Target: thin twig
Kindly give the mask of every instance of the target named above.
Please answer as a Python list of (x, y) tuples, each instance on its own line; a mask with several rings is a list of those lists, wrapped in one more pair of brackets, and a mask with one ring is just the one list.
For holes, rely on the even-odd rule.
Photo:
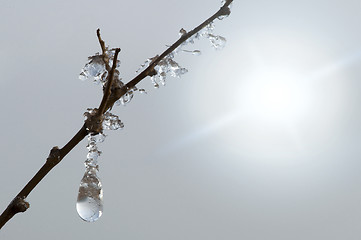
[(100, 30), (98, 27), (97, 32), (97, 36), (99, 43), (101, 47), (102, 52), (102, 56), (103, 60), (105, 63), (106, 70), (109, 72), (111, 71), (111, 69), (109, 65), (109, 60), (106, 53), (107, 47), (106, 49), (105, 43), (102, 39), (100, 34)]
[(167, 49), (158, 57), (143, 71), (132, 80), (126, 84), (128, 90), (134, 87), (142, 80), (146, 77), (148, 76), (152, 76), (154, 71), (154, 67), (162, 60), (168, 55), (171, 53), (184, 42), (191, 37), (197, 33), (212, 22), (217, 18), (228, 13), (229, 15), (229, 5), (234, 1), (232, 0), (227, 0), (225, 4), (213, 15), (198, 26), (191, 31), (181, 36), (179, 40), (177, 41)]
[[(136, 77), (121, 88), (115, 88), (116, 92), (112, 93), (112, 83), (118, 54), (121, 49), (116, 49), (115, 56), (114, 56), (112, 68), (109, 65), (109, 59), (107, 58), (105, 42), (101, 38), (99, 28), (97, 31), (97, 35), (102, 51), (103, 60), (106, 64), (106, 68), (109, 74), (108, 78), (108, 82), (103, 94), (103, 97), (99, 109), (99, 114), (103, 114), (108, 109), (112, 107), (116, 100), (117, 100), (125, 94), (137, 84), (146, 77), (154, 75), (154, 67), (169, 54), (173, 52), (180, 45), (218, 17), (224, 15), (228, 15), (229, 11), (229, 6), (234, 0), (227, 0), (223, 6), (213, 15), (193, 30), (184, 35), (157, 58), (143, 71)], [(24, 200), (30, 193), (40, 182), (57, 164), (61, 162), (64, 157), (86, 136), (90, 133), (85, 124), (84, 124), (71, 140), (62, 148), (55, 147), (51, 150), (46, 162), (35, 175), (11, 202), (0, 216), (0, 229), (16, 214), (20, 212), (24, 212), (29, 208), (29, 204)], [(111, 94), (114, 97), (110, 98)]]
[(113, 83), (114, 73), (116, 68), (117, 62), (117, 58), (120, 51), (120, 48), (116, 48), (118, 49), (115, 49), (115, 55), (114, 55), (112, 67), (107, 78), (106, 86), (104, 91), (103, 98), (100, 105), (98, 110), (98, 114), (102, 115), (106, 111), (106, 107), (109, 97), (111, 94), (111, 88)]

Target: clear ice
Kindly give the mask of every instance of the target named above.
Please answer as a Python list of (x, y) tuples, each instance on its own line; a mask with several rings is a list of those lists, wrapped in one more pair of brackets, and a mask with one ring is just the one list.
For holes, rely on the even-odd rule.
[(124, 127), (124, 125), (121, 121), (118, 116), (113, 114), (108, 111), (109, 112), (104, 113), (103, 128), (105, 130), (116, 130), (120, 129)]
[(97, 171), (98, 171), (96, 167), (87, 167), (86, 171), (80, 183), (76, 206), (77, 211), (80, 218), (87, 222), (93, 222), (99, 219), (103, 212), (103, 191), (101, 182), (97, 175)]
[(85, 221), (89, 222), (93, 222), (100, 218), (102, 214), (103, 210), (103, 191), (101, 181), (97, 175), (98, 169), (98, 160), (97, 160), (101, 153), (98, 149), (97, 144), (103, 142), (105, 138), (104, 134), (100, 133), (95, 135), (89, 134), (88, 137), (88, 143), (87, 147), (88, 151), (87, 159), (85, 162), (86, 170), (84, 175), (80, 183), (77, 200), (76, 207), (79, 217)]
[(208, 38), (210, 41), (213, 47), (217, 50), (223, 49), (226, 43), (226, 39), (225, 38), (221, 36), (217, 36), (212, 34), (208, 34)]

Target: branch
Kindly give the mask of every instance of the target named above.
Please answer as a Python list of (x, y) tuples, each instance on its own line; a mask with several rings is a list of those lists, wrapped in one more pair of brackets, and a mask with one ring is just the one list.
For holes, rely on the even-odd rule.
[[(114, 72), (115, 72), (117, 58), (120, 51), (120, 48), (115, 49), (115, 54), (112, 66), (110, 69), (108, 57), (106, 53), (107, 49), (100, 35), (100, 30), (97, 28), (97, 35), (102, 51), (103, 60), (106, 64), (106, 69), (109, 73), (104, 91), (102, 100), (99, 107), (97, 117), (98, 121), (97, 124), (102, 123), (98, 119), (102, 119), (104, 112), (113, 106), (113, 104), (129, 90), (133, 88), (146, 77), (155, 75), (154, 67), (162, 60), (188, 39), (205, 27), (217, 18), (224, 15), (229, 15), (230, 11), (229, 6), (234, 0), (226, 0), (221, 8), (213, 15), (193, 30), (181, 36), (179, 40), (172, 45), (151, 63), (147, 68), (121, 88), (112, 88)], [(64, 157), (85, 137), (89, 134), (99, 130), (99, 128), (89, 128), (89, 122), (86, 121), (79, 131), (74, 136), (63, 148), (54, 147), (51, 151), (45, 163), (29, 182), (26, 185), (15, 197), (0, 216), (0, 230), (16, 213), (24, 212), (29, 208), (30, 204), (24, 200), (30, 193), (54, 167), (61, 162)]]
[(100, 30), (98, 27), (97, 32), (97, 34), (98, 40), (102, 50), (102, 56), (103, 60), (105, 63), (106, 70), (109, 72), (111, 71), (111, 69), (109, 65), (109, 60), (106, 53), (107, 47), (106, 49), (105, 43), (102, 39), (100, 34)]
[(202, 23), (191, 31), (181, 36), (179, 40), (178, 40), (153, 61), (149, 66), (134, 78), (130, 81), (121, 89), (116, 89), (116, 92), (113, 93), (114, 97), (110, 99), (106, 107), (108, 109), (112, 107), (117, 100), (121, 98), (125, 94), (126, 94), (128, 90), (134, 87), (146, 77), (155, 75), (154, 67), (168, 55), (174, 51), (178, 47), (187, 40), (197, 33), (216, 19), (221, 16), (230, 14), (230, 9), (229, 7), (234, 0), (226, 0), (224, 4), (217, 12)]
[(177, 41), (172, 45), (158, 57), (142, 72), (132, 80), (126, 84), (127, 88), (130, 89), (136, 86), (139, 82), (145, 78), (145, 77), (154, 75), (154, 67), (162, 60), (168, 55), (171, 53), (184, 42), (191, 37), (197, 33), (202, 29), (208, 25), (220, 16), (225, 15), (229, 15), (230, 11), (229, 6), (233, 1), (234, 0), (227, 0), (223, 6), (213, 15), (198, 26), (191, 31), (181, 36), (179, 40)]
[(16, 214), (21, 212), (25, 212), (29, 208), (30, 204), (25, 201), (25, 199), (30, 193), (51, 170), (72, 150), (88, 133), (84, 125), (73, 138), (61, 149), (55, 147), (51, 150), (48, 158), (45, 163), (35, 175), (17, 195), (14, 199), (0, 216), (0, 229)]
[[(113, 82), (113, 78), (116, 67), (117, 58), (120, 51), (120, 50), (118, 47), (116, 50), (115, 48), (115, 53), (111, 70), (110, 71), (109, 75), (107, 78), (106, 86), (104, 91), (103, 98), (99, 107), (98, 114), (102, 115), (107, 110), (106, 106), (108, 102), (109, 98), (111, 94), (111, 89)], [(108, 67), (108, 64), (107, 65)]]

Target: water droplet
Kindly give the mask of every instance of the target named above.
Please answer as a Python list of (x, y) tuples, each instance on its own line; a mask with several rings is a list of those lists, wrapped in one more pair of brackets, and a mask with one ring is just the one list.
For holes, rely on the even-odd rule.
[(159, 84), (157, 83), (157, 79), (156, 75), (152, 76), (151, 75), (151, 80), (154, 86), (154, 88), (159, 88)]
[(224, 48), (226, 43), (226, 38), (225, 38), (221, 36), (217, 36), (212, 34), (208, 34), (208, 38), (210, 41), (212, 45), (216, 50), (220, 50)]
[(118, 116), (109, 112), (105, 112), (107, 113), (104, 113), (103, 128), (103, 129), (108, 130), (117, 130), (124, 127), (124, 125), (121, 121)]
[(144, 89), (139, 89), (139, 92), (143, 94), (147, 94), (146, 90)]
[(196, 50), (192, 51), (192, 54), (196, 56), (197, 56), (201, 55), (201, 51), (199, 50)]
[(86, 73), (82, 72), (81, 72), (79, 76), (79, 79), (83, 81), (87, 80), (88, 79), (88, 75)]
[(77, 201), (76, 206), (77, 212), (81, 219), (88, 222), (93, 222), (99, 219), (103, 212), (103, 191), (101, 182), (96, 173), (98, 168), (90, 167), (85, 170), (86, 171), (80, 183)]

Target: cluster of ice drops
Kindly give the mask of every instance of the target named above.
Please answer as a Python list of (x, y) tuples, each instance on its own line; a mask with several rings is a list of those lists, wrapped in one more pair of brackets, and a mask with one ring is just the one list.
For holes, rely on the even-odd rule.
[[(124, 127), (123, 123), (119, 120), (118, 116), (108, 110), (103, 114), (102, 129), (99, 133), (90, 133), (87, 137), (88, 142), (87, 146), (88, 152), (85, 162), (85, 173), (80, 183), (76, 207), (78, 214), (84, 221), (93, 222), (99, 219), (103, 212), (103, 191), (102, 184), (97, 174), (99, 170), (98, 163), (98, 157), (102, 154), (98, 148), (98, 144), (103, 142), (106, 136), (103, 131), (106, 130), (118, 130)], [(214, 34), (214, 25), (211, 21), (210, 23), (185, 41), (176, 49), (161, 60), (154, 68), (155, 74), (150, 78), (155, 88), (159, 88), (160, 85), (165, 85), (167, 76), (180, 77), (189, 71), (185, 68), (181, 67), (174, 59), (177, 54), (181, 52), (187, 52), (197, 56), (202, 53), (198, 50), (187, 50), (183, 48), (187, 45), (192, 44), (197, 40), (204, 38), (208, 39), (213, 47), (218, 50), (223, 48), (226, 42), (226, 38)], [(95, 84), (104, 86), (107, 80), (108, 74), (106, 63), (103, 55), (96, 53), (94, 56), (90, 56), (80, 74), (79, 79), (84, 80), (92, 80)], [(135, 87), (129, 90), (115, 103), (118, 105), (125, 105), (131, 101), (136, 90), (144, 94), (145, 89), (138, 89)], [(117, 61), (113, 79), (113, 85), (120, 87), (124, 86), (118, 68), (120, 65), (120, 61)], [(109, 70), (112, 66), (115, 50), (108, 47), (105, 53), (107, 59), (109, 59)], [(89, 119), (93, 116), (97, 114), (97, 109), (88, 109), (84, 114), (85, 120)], [(146, 60), (137, 71), (138, 72), (148, 67), (158, 56)], [(179, 32), (180, 36), (187, 34), (187, 31), (182, 28)], [(218, 18), (221, 20), (229, 15), (229, 13)], [(225, 1), (222, 1), (222, 6), (224, 5)]]

